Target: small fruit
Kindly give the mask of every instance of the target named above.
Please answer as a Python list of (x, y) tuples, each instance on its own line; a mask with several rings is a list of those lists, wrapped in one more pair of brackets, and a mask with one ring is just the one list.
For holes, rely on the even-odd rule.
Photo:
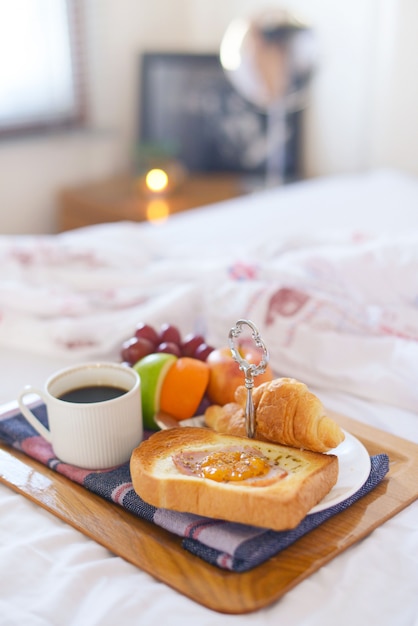
[[(245, 377), (243, 372), (233, 358), (229, 347), (224, 347), (212, 351), (207, 358), (210, 374), (207, 392), (208, 397), (213, 404), (224, 405), (235, 400), (235, 391), (238, 386), (245, 384)], [(265, 372), (259, 375), (254, 378), (254, 386), (258, 386), (262, 383), (273, 379), (273, 374), (271, 368), (267, 365)], [(256, 350), (252, 351), (246, 347), (244, 357), (249, 363), (258, 363), (260, 360), (260, 355)]]
[(209, 367), (205, 362), (189, 357), (180, 357), (167, 372), (161, 387), (160, 404), (160, 410), (169, 414), (179, 420), (191, 418), (195, 413), (201, 402), (206, 391), (209, 378)]
[(161, 326), (159, 334), (159, 343), (167, 342), (176, 344), (180, 346), (181, 344), (181, 337), (180, 332), (176, 326), (166, 323)]
[(154, 344), (150, 340), (143, 338), (133, 337), (123, 342), (122, 346), (121, 353), (122, 360), (127, 362), (132, 365), (139, 361), (143, 357), (153, 352), (154, 348)]
[(212, 348), (206, 344), (203, 335), (193, 333), (189, 333), (183, 340), (180, 331), (177, 326), (169, 323), (162, 324), (158, 331), (151, 325), (141, 321), (137, 325), (133, 335), (122, 344), (121, 351), (121, 359), (132, 365), (148, 354), (162, 352), (167, 352), (178, 357), (185, 356), (199, 359), (205, 361)]
[(158, 427), (154, 420), (154, 416), (160, 409), (160, 399), (162, 386), (165, 378), (169, 370), (177, 360), (176, 356), (166, 353), (152, 353), (143, 358), (133, 366), (139, 375), (141, 383), (142, 412), (144, 428), (151, 429), (157, 429)]
[(148, 324), (144, 323), (139, 323), (136, 328), (134, 335), (139, 338), (143, 338), (149, 340), (155, 347), (159, 342), (159, 338), (158, 334), (154, 328)]
[(162, 342), (157, 346), (155, 351), (158, 352), (162, 352), (166, 353), (173, 354), (178, 357), (182, 356), (182, 353), (180, 348), (178, 344), (171, 342)]
[(194, 358), (204, 361), (206, 361), (208, 357), (214, 349), (213, 347), (205, 343), (201, 343), (195, 351)]
[(194, 357), (196, 350), (201, 344), (205, 343), (205, 338), (201, 335), (196, 335), (192, 333), (186, 335), (181, 347), (183, 356)]

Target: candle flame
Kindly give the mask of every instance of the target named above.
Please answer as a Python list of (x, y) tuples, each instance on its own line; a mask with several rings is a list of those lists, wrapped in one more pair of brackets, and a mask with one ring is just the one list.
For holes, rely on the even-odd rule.
[(154, 192), (160, 192), (167, 188), (168, 184), (168, 176), (166, 172), (161, 169), (155, 168), (147, 172), (145, 179), (145, 183), (148, 189)]

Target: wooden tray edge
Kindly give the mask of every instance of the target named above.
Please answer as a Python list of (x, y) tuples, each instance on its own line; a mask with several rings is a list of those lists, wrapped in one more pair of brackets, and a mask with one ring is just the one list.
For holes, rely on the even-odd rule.
[[(418, 472), (418, 445), (343, 416), (337, 415), (338, 420), (344, 428), (360, 439), (369, 451), (372, 443), (377, 444), (380, 451), (388, 453), (395, 461), (388, 478), (369, 494), (346, 511), (333, 518), (282, 552), (258, 567), (243, 573), (230, 572), (213, 566), (184, 550), (181, 545), (181, 539), (146, 521), (135, 517), (117, 505), (113, 505), (27, 456), (0, 443), (0, 482), (28, 498), (116, 554), (200, 604), (221, 613), (241, 614), (254, 611), (273, 603), (305, 578), (350, 546), (366, 536), (374, 529), (418, 498), (418, 487), (415, 480), (407, 479)], [(313, 538), (316, 544), (320, 544), (322, 535), (326, 536), (328, 546), (330, 532), (337, 536), (339, 548), (325, 549), (300, 567), (289, 564), (300, 561), (300, 554)], [(113, 519), (124, 533), (124, 541), (121, 545), (106, 520)], [(351, 529), (355, 514), (363, 521)], [(349, 527), (348, 539), (342, 543), (341, 532), (346, 532)], [(35, 487), (34, 471), (40, 487)], [(44, 497), (47, 480), (48, 498)], [(69, 486), (73, 499), (68, 498)], [(281, 572), (281, 580), (276, 573)]]

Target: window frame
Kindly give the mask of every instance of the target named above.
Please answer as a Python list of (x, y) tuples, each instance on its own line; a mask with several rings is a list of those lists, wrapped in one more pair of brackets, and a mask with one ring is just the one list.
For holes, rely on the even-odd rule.
[(65, 0), (68, 18), (69, 35), (73, 81), (74, 85), (75, 106), (73, 113), (40, 121), (24, 121), (12, 124), (0, 124), (0, 140), (11, 138), (20, 138), (27, 136), (80, 129), (84, 127), (87, 121), (88, 109), (87, 104), (86, 71), (87, 61), (85, 47), (85, 18), (83, 8), (83, 0)]

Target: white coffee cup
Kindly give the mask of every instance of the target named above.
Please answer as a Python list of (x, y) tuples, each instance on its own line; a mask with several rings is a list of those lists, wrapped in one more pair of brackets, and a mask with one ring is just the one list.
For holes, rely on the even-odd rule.
[[(101, 469), (110, 468), (129, 461), (132, 451), (142, 441), (143, 433), (140, 380), (136, 370), (121, 364), (100, 362), (80, 364), (63, 369), (55, 373), (47, 380), (44, 391), (32, 386), (26, 386), (18, 397), (18, 404), (23, 415), (36, 431), (51, 444), (55, 454), (62, 462), (88, 469)], [(49, 428), (45, 427), (23, 401), (30, 394), (36, 394), (44, 401), (47, 411)], [(65, 399), (67, 393), (72, 392), (74, 397)]]

